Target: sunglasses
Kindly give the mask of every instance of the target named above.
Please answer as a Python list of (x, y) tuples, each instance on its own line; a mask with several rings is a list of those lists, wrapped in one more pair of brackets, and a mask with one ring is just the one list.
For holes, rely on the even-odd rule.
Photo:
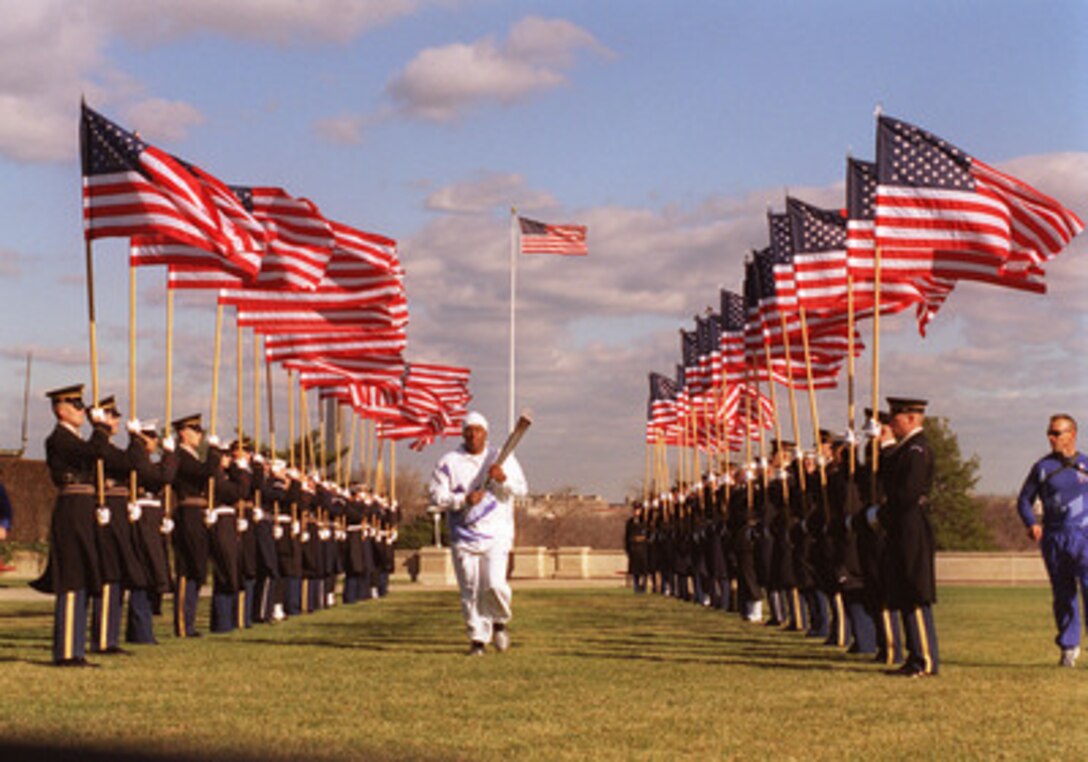
[(77, 410), (81, 410), (85, 409), (85, 403), (81, 400), (69, 400), (67, 403)]
[(197, 433), (202, 433), (205, 431), (201, 425), (188, 425), (182, 428), (188, 429), (193, 431)]
[(1059, 430), (1053, 429), (1049, 429), (1046, 433), (1048, 437), (1057, 437), (1067, 433), (1071, 433), (1071, 429)]

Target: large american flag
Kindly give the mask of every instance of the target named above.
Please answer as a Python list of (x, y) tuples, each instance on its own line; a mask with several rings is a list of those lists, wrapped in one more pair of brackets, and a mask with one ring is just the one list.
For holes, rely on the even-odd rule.
[(794, 277), (798, 304), (811, 311), (847, 311), (847, 300), (846, 218), (839, 211), (820, 208), (793, 197), (787, 197), (786, 203), (793, 244)]
[[(875, 305), (875, 200), (877, 185), (876, 164), (850, 157), (847, 161), (846, 190), (847, 214), (847, 241), (848, 264), (853, 280), (855, 309), (860, 317), (871, 316)], [(905, 249), (881, 250), (880, 265), (881, 269), (880, 306), (881, 314), (894, 314), (914, 304), (920, 333), (924, 335), (926, 326), (933, 318), (955, 286), (955, 280), (941, 277), (933, 273), (934, 257), (931, 251)]]
[(940, 138), (909, 123), (881, 115), (877, 128), (877, 186), (875, 204), (875, 244), (883, 250), (908, 249), (934, 252), (934, 272), (943, 277), (964, 278), (1033, 291), (1043, 291), (1041, 264), (1057, 255), (1085, 226), (1073, 212), (1025, 183), (1000, 172)]
[(567, 224), (548, 224), (518, 216), (520, 235), (520, 250), (522, 254), (551, 254), (583, 256), (588, 254), (586, 226)]
[(258, 285), (267, 288), (289, 288), (305, 290), (315, 289), (321, 281), (336, 243), (333, 228), (314, 203), (304, 198), (296, 198), (282, 188), (274, 187), (256, 187), (238, 185), (230, 187), (246, 209), (261, 223), (268, 235), (268, 249), (258, 275)]
[(105, 237), (157, 236), (205, 248), (228, 258), (234, 254), (233, 237), (230, 233), (231, 222), (224, 217), (203, 185), (181, 162), (114, 123), (83, 104), (81, 108), (80, 137), (83, 185), (83, 207), (84, 233), (87, 240)]

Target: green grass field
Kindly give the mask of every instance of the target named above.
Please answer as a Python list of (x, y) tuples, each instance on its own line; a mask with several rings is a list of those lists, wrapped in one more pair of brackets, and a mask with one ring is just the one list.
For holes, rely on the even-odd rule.
[(1057, 668), (1047, 589), (944, 588), (936, 611), (943, 665), (941, 677), (910, 681), (886, 676), (878, 665), (794, 634), (740, 622), (737, 617), (654, 596), (636, 597), (621, 589), (534, 589), (515, 592), (514, 648), (508, 654), (466, 659), (456, 593), (402, 585), (384, 600), (335, 609), (235, 634), (177, 642), (160, 622), (162, 646), (134, 648), (136, 656), (101, 657), (97, 671), (50, 668), (50, 606), (48, 602), (0, 603), (0, 760), (4, 743), (177, 757), (269, 759), (552, 759), (885, 758), (1086, 759), (1088, 750), (1088, 658), (1075, 670)]

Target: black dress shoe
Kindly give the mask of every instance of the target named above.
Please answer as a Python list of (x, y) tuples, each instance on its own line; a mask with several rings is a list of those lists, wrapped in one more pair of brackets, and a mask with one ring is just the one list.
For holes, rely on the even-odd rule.
[(111, 646), (101, 653), (112, 655), (121, 655), (132, 656), (134, 653), (119, 646)]
[(88, 661), (83, 657), (75, 657), (73, 658), (57, 660), (54, 664), (59, 667), (77, 667), (96, 668), (100, 665)]

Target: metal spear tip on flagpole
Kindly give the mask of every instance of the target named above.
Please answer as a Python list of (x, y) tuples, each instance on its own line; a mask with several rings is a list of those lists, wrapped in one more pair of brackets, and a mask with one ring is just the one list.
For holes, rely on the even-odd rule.
[(876, 102), (874, 109), (873, 114), (876, 119), (883, 115), (884, 109), (882, 102)]

